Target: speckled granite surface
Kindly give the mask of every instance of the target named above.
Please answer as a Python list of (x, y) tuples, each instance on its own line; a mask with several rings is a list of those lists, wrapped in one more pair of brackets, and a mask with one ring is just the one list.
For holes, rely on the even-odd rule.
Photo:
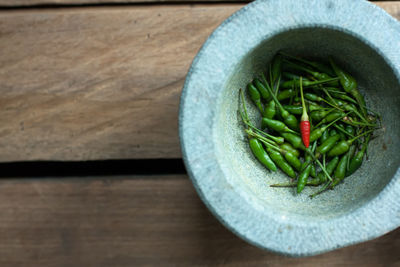
[[(400, 87), (399, 83), (400, 63), (400, 24), (379, 8), (363, 0), (261, 0), (249, 4), (226, 20), (208, 39), (193, 62), (182, 93), (180, 111), (180, 137), (185, 164), (195, 187), (205, 204), (222, 223), (245, 240), (260, 247), (288, 255), (301, 256), (313, 255), (380, 236), (400, 225), (400, 148)], [(302, 195), (296, 195), (294, 189), (279, 189), (268, 187), (273, 183), (288, 181), (282, 173), (270, 173), (257, 162), (250, 153), (238, 114), (238, 89), (245, 86), (255, 74), (265, 69), (271, 58), (279, 50), (310, 57), (323, 58), (332, 54), (338, 63), (355, 75), (370, 107), (383, 115), (383, 129), (378, 131), (379, 136), (370, 143), (369, 160), (364, 163), (361, 169), (348, 178), (333, 191), (327, 192), (312, 200), (307, 196), (311, 191), (308, 187)], [(257, 121), (257, 111), (252, 109), (252, 118)]]

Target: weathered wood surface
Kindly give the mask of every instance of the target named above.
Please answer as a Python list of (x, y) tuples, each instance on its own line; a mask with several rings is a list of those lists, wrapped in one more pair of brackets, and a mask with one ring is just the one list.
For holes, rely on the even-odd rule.
[(97, 266), (197, 266), (202, 265), (213, 266), (217, 265), (232, 266), (400, 266), (400, 229), (378, 239), (325, 254), (304, 259), (288, 258), (258, 249), (241, 240), (226, 229), (212, 216), (201, 202), (186, 175), (172, 176), (143, 177), (135, 176), (127, 177), (20, 180), (4, 179), (0, 181), (0, 266)]
[(251, 2), (244, 0), (206, 0), (202, 1), (192, 0), (183, 0), (185, 1), (177, 0), (0, 0), (0, 6), (7, 7), (16, 7), (37, 6), (39, 7), (45, 5), (82, 5), (82, 4), (86, 5), (109, 4), (131, 4), (154, 3), (173, 3), (180, 2), (178, 3), (186, 2), (190, 3), (201, 2), (239, 2), (237, 3)]
[(0, 12), (0, 19), (0, 122), (0, 161), (47, 159), (56, 160), (72, 160), (138, 158), (175, 158), (180, 156), (177, 128), (178, 105), (181, 90), (186, 73), (194, 56), (205, 39), (220, 22), (240, 7), (240, 5), (208, 6), (189, 6), (180, 6), (121, 8), (99, 8)]
[[(181, 158), (177, 129), (178, 103), (185, 76), (192, 60), (206, 38), (224, 19), (244, 5), (240, 4), (210, 5), (179, 5), (100, 8), (49, 9), (0, 11), (0, 161), (47, 160), (78, 160), (144, 158)], [(394, 3), (378, 3), (399, 19), (400, 2)]]
[[(17, 6), (21, 6), (44, 5), (69, 5), (92, 4), (117, 4), (124, 3), (122, 4), (132, 3), (136, 4), (141, 3), (163, 3), (186, 2), (196, 2), (196, 0), (183, 0), (185, 1), (179, 0), (0, 0), (0, 6), (8, 7)], [(198, 2), (252, 2), (249, 0), (203, 0)], [(396, 2), (394, 1), (383, 0), (389, 2)], [(381, 2), (381, 1), (372, 0), (372, 1)]]

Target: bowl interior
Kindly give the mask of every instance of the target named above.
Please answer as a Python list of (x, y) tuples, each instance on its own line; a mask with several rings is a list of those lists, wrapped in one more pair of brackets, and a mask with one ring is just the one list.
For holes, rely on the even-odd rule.
[[(306, 28), (290, 29), (266, 40), (250, 51), (235, 67), (226, 81), (223, 92), (220, 96), (214, 132), (214, 141), (217, 148), (217, 158), (227, 180), (245, 199), (252, 199), (259, 209), (268, 209), (284, 216), (292, 216), (313, 219), (324, 219), (345, 214), (375, 197), (387, 184), (396, 172), (400, 162), (400, 157), (398, 153), (400, 146), (400, 123), (396, 121), (400, 116), (400, 99), (399, 82), (389, 62), (382, 57), (375, 49), (361, 41), (356, 35), (333, 29), (331, 28)], [(308, 198), (309, 193), (315, 192), (316, 188), (306, 188), (301, 195), (297, 195), (294, 188), (272, 188), (268, 185), (290, 181), (288, 177), (280, 172), (272, 173), (265, 169), (251, 154), (238, 111), (239, 103), (238, 96), (239, 88), (243, 88), (258, 74), (265, 71), (273, 55), (279, 50), (313, 59), (324, 60), (331, 54), (337, 63), (350, 73), (357, 79), (360, 90), (365, 96), (368, 107), (382, 115), (382, 129), (377, 131), (377, 138), (371, 141), (368, 151), (368, 159), (356, 173), (346, 179), (334, 189), (324, 193), (313, 199)], [(248, 99), (247, 103), (252, 120), (259, 125), (260, 119), (259, 114)]]

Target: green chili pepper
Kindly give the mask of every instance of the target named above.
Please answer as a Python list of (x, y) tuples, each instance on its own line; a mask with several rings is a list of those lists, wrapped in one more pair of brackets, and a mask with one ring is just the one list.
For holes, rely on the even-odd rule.
[(254, 138), (249, 139), (249, 143), (251, 150), (256, 158), (266, 167), (270, 170), (272, 171), (276, 171), (277, 169), (276, 165), (274, 163), (271, 159), (267, 152), (264, 149), (260, 141)]
[(278, 54), (276, 55), (275, 55), (272, 61), (271, 70), (271, 74), (272, 78), (271, 83), (274, 84), (275, 84), (276, 81), (278, 81), (278, 77), (280, 76), (282, 63), (282, 56)]
[(304, 95), (304, 99), (305, 98), (312, 101), (317, 102), (323, 102), (321, 101), (322, 97), (320, 97), (315, 94), (309, 93), (305, 93)]
[(346, 176), (348, 176), (347, 174), (348, 172), (351, 159), (353, 158), (356, 151), (357, 147), (354, 143), (350, 148), (348, 154), (349, 156), (347, 160), (346, 167)]
[(336, 145), (328, 152), (328, 156), (334, 156), (341, 155), (345, 153), (349, 150), (350, 146), (349, 142), (345, 140), (342, 140)]
[[(269, 186), (271, 187), (297, 187), (298, 185), (298, 181), (294, 181), (296, 182), (283, 183), (279, 184), (273, 184)], [(306, 182), (306, 186), (317, 186), (321, 184), (318, 179), (319, 178), (315, 178), (311, 180), (309, 180)]]
[(284, 123), (290, 128), (294, 130), (297, 130), (299, 128), (299, 124), (297, 118), (292, 114), (291, 114), (282, 108), (281, 110), (280, 108), (280, 114), (284, 120)]
[(327, 125), (322, 126), (319, 128), (314, 128), (310, 135), (310, 142), (312, 142), (319, 139), (322, 135), (323, 133), (327, 131), (327, 129), (339, 120), (343, 118), (340, 117), (335, 120), (331, 122)]
[(262, 73), (262, 77), (265, 83), (267, 83), (267, 89), (271, 95), (277, 106), (280, 112), (280, 114), (283, 119), (285, 124), (290, 128), (295, 130), (298, 129), (299, 125), (297, 118), (292, 114), (291, 114), (287, 111), (286, 111), (277, 98), (272, 91), (271, 87), (270, 87), (266, 81), (265, 77)]
[(306, 93), (305, 92), (304, 97), (307, 99), (311, 101), (318, 102), (325, 102), (326, 100), (321, 97), (318, 96), (318, 95), (310, 93)]
[(339, 131), (340, 139), (341, 140), (346, 140), (346, 136), (343, 132)]
[[(292, 166), (297, 170), (300, 170), (302, 165), (300, 161), (297, 156), (296, 156), (292, 153), (291, 152), (281, 148), (270, 142), (264, 137), (258, 134), (253, 132), (250, 130), (246, 130), (246, 131), (250, 137), (252, 137), (256, 138), (266, 146), (267, 150), (269, 154), (273, 153), (269, 150), (271, 149), (278, 152), (282, 155), (284, 156), (288, 163)], [(284, 165), (280, 165), (278, 164), (282, 164), (277, 162), (278, 166), (282, 167), (280, 168), (285, 168)], [(271, 155), (273, 161), (278, 159), (278, 157), (274, 157)], [(286, 170), (289, 171), (291, 170)]]
[(309, 112), (311, 112), (321, 110), (325, 110), (326, 108), (315, 103), (310, 101), (308, 101), (308, 108)]
[(333, 97), (350, 102), (354, 104), (357, 104), (357, 101), (350, 97), (350, 96), (343, 94), (335, 92), (329, 91), (329, 92)]
[(355, 79), (350, 75), (336, 65), (332, 58), (329, 59), (329, 60), (334, 71), (339, 78), (339, 80), (343, 88), (346, 92), (351, 94), (356, 100), (357, 101), (362, 112), (365, 117), (367, 114), (365, 107), (366, 106), (364, 98), (360, 93), (358, 89), (357, 88), (357, 83)]
[[(301, 193), (301, 192), (304, 188), (306, 184), (311, 171), (312, 165), (312, 158), (310, 154), (308, 153), (306, 153), (305, 158), (305, 160), (302, 166), (302, 168), (298, 178), (297, 185), (297, 193)], [(311, 151), (314, 151), (316, 146), (315, 142), (312, 147)]]
[[(279, 145), (284, 143), (284, 138), (280, 136), (275, 136), (271, 135), (266, 132), (259, 129), (250, 123), (244, 118), (242, 118), (244, 123), (251, 129), (249, 133), (251, 134), (253, 130), (263, 137), (268, 139), (271, 142), (269, 143), (274, 143), (279, 144)], [(247, 130), (246, 131), (247, 133)]]
[(331, 185), (332, 189), (334, 187), (340, 182), (344, 179), (346, 172), (347, 159), (349, 155), (346, 152), (346, 154), (342, 156), (335, 170), (334, 177), (335, 175), (335, 177)]
[(253, 82), (254, 86), (257, 88), (261, 95), (263, 99), (268, 100), (270, 98), (270, 94), (263, 83), (258, 79), (256, 77)]
[(287, 99), (289, 99), (291, 97), (296, 95), (296, 93), (294, 89), (285, 89), (287, 90), (280, 91), (277, 96), (277, 99), (280, 101)]
[(372, 132), (374, 130), (370, 130), (349, 140), (343, 140), (341, 141), (330, 150), (329, 151), (327, 155), (331, 157), (341, 155), (347, 152), (354, 141), (363, 136)]
[[(297, 70), (303, 71), (310, 74), (315, 78), (319, 80), (322, 80), (331, 79), (332, 77), (325, 73), (321, 73), (319, 72), (313, 71), (307, 68), (294, 63), (287, 60), (284, 60), (285, 65)], [(339, 83), (336, 81), (334, 81), (330, 83), (332, 86), (338, 86)]]
[(302, 141), (301, 137), (295, 134), (291, 133), (280, 132), (281, 136), (284, 137), (285, 140), (291, 144), (294, 148), (304, 150), (306, 149)]
[(286, 124), (278, 120), (269, 119), (264, 117), (263, 119), (262, 117), (262, 127), (263, 129), (267, 127), (278, 132), (285, 132), (292, 133), (296, 134), (296, 132), (287, 127)]
[(301, 156), (300, 155), (300, 152), (291, 145), (292, 144), (286, 143), (284, 143), (280, 145), (280, 148), (289, 152), (290, 152), (297, 157)]
[(313, 121), (317, 121), (318, 122), (325, 118), (326, 116), (335, 110), (336, 109), (331, 109), (327, 110), (315, 110), (310, 113), (310, 117), (311, 117)]
[[(317, 85), (331, 82), (336, 81), (339, 79), (337, 78), (330, 78), (330, 79), (315, 81), (311, 81), (303, 80), (302, 82), (302, 86), (304, 87), (308, 87)], [(287, 81), (282, 84), (282, 87), (285, 88), (290, 88), (293, 86), (298, 86), (300, 85), (300, 81), (298, 80), (290, 80), (292, 81)]]
[(281, 154), (283, 154), (288, 163), (298, 171), (300, 171), (302, 167), (302, 164), (298, 157), (294, 155), (294, 154), (290, 152), (285, 150), (280, 150)]
[(284, 109), (291, 113), (291, 114), (300, 115), (302, 114), (302, 106), (298, 105), (283, 105)]
[[(310, 166), (312, 161), (312, 157), (309, 153), (305, 153), (305, 159), (302, 166), (302, 170), (303, 170), (308, 166)], [(315, 145), (316, 144), (314, 144), (311, 150), (315, 150), (313, 149)]]
[[(322, 171), (320, 171), (317, 176), (317, 177), (307, 182), (307, 185), (317, 186), (322, 184), (328, 181), (326, 174)], [(332, 158), (328, 164), (326, 166), (326, 170), (330, 176), (332, 174), (336, 167), (339, 161), (339, 156)]]
[(328, 123), (333, 121), (337, 119), (337, 118), (341, 118), (345, 117), (346, 114), (343, 112), (335, 111), (330, 113), (319, 122), (320, 123), (315, 126), (316, 127), (320, 126), (318, 125), (321, 124)]
[(298, 178), (297, 187), (297, 193), (301, 193), (305, 186), (307, 182), (308, 178), (310, 174), (311, 168), (312, 165), (310, 163), (308, 166), (301, 171)]
[(266, 106), (264, 110), (263, 117), (270, 119), (273, 119), (275, 117), (276, 113), (276, 105), (274, 100), (270, 100)]
[(329, 136), (333, 136), (338, 134), (338, 133), (335, 129), (331, 129), (329, 132)]
[(247, 86), (247, 90), (250, 97), (253, 102), (259, 110), (261, 112), (265, 111), (263, 109), (263, 107), (261, 101), (261, 97), (259, 92), (255, 86), (251, 83), (250, 82)]
[(346, 139), (346, 135), (352, 137), (350, 138), (354, 138), (354, 135), (352, 135), (348, 132), (346, 131), (344, 127), (338, 124), (335, 124), (334, 126), (338, 131), (339, 129), (339, 133), (341, 136), (341, 140), (342, 140)]
[(369, 124), (370, 124), (370, 122), (366, 117), (359, 113), (357, 107), (353, 104), (348, 103), (344, 101), (332, 98), (331, 100), (332, 100), (335, 105), (340, 107), (347, 111), (351, 111), (357, 115), (364, 123)]
[[(311, 154), (310, 150), (306, 150), (307, 153), (310, 154), (315, 162), (318, 163), (318, 164), (322, 171), (323, 171), (330, 181), (332, 181), (332, 179), (329, 173), (327, 172), (325, 166), (317, 159), (320, 157), (321, 153), (317, 150), (316, 156), (315, 154), (314, 156), (313, 151)], [(314, 147), (316, 146), (317, 142), (314, 142)], [(316, 174), (312, 174), (313, 177), (316, 177)], [(314, 168), (311, 168), (311, 172), (312, 170)], [(325, 154), (324, 157), (325, 158)], [(325, 161), (325, 159), (323, 160)]]
[[(329, 136), (329, 132), (327, 129), (325, 132), (324, 130), (320, 138), (318, 139), (320, 143), (322, 143), (326, 141), (326, 140)], [(321, 127), (324, 127), (324, 125), (321, 125)]]
[(345, 131), (351, 135), (354, 136), (355, 132), (355, 131), (354, 127), (350, 125), (346, 125), (345, 127)]
[(262, 135), (261, 138), (265, 138), (265, 140), (271, 143), (276, 144), (283, 144), (284, 142), (284, 138), (282, 137), (273, 136), (261, 130), (256, 127), (251, 123), (250, 122), (247, 111), (246, 104), (244, 100), (244, 95), (242, 90), (240, 88), (240, 98), (243, 105), (244, 113), (243, 111), (239, 110), (243, 123), (249, 127), (251, 129), (246, 129), (246, 131), (249, 135), (253, 135), (253, 130)]
[(264, 135), (268, 138), (272, 140), (276, 143), (280, 145), (284, 143), (284, 138), (280, 136), (278, 137), (279, 136), (274, 136), (267, 133), (263, 131), (261, 131), (263, 135)]
[(331, 150), (331, 148), (335, 146), (336, 142), (340, 139), (340, 135), (338, 134), (331, 136), (324, 142), (319, 146), (317, 148), (317, 152), (320, 154), (324, 154)]
[(351, 91), (357, 88), (357, 83), (355, 79), (350, 75), (343, 70), (339, 68), (333, 60), (332, 58), (329, 58), (330, 63), (332, 68), (340, 80), (339, 80), (344, 89), (347, 93), (351, 93)]
[(290, 165), (281, 154), (281, 153), (273, 149), (268, 147), (267, 150), (271, 158), (278, 167), (290, 177), (294, 179), (296, 176), (296, 174), (292, 167)]
[(362, 164), (363, 159), (366, 149), (367, 149), (370, 137), (370, 134), (366, 139), (360, 151), (351, 159), (346, 176), (348, 176), (352, 174), (358, 169), (359, 169)]
[(344, 92), (338, 88), (334, 87), (328, 87), (320, 85), (319, 85), (312, 88), (315, 90), (321, 91), (319, 90), (321, 90), (325, 92), (326, 91), (330, 93), (331, 94), (341, 95), (345, 95), (348, 93)]
[[(326, 166), (326, 170), (331, 176), (336, 167), (339, 162), (339, 156), (335, 156), (337, 157), (333, 157)], [(323, 171), (319, 172), (317, 178), (320, 184), (324, 183), (327, 181), (327, 177)]]
[(328, 66), (322, 63), (305, 60), (301, 58), (295, 57), (282, 52), (280, 52), (280, 54), (286, 57), (297, 60), (298, 61), (308, 65), (314, 68), (319, 71), (323, 72), (331, 76), (335, 76), (335, 74), (332, 69)]
[(343, 108), (348, 109), (348, 111), (352, 111), (357, 109), (357, 107), (353, 104), (348, 103), (348, 102), (341, 100), (339, 99), (333, 98), (331, 99), (333, 103), (333, 104), (339, 106)]
[(314, 164), (311, 164), (310, 176), (315, 178), (316, 176), (316, 169)]
[[(287, 79), (290, 80), (296, 79), (300, 79), (300, 76), (289, 72), (282, 72), (282, 76)], [(307, 78), (303, 77), (303, 80), (308, 80)]]

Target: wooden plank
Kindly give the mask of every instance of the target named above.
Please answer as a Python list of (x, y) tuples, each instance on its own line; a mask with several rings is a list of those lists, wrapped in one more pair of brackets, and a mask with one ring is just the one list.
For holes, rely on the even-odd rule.
[(222, 20), (238, 9), (241, 5), (215, 6), (181, 6), (121, 8), (97, 8), (0, 12), (0, 104), (2, 108), (0, 112), (0, 161), (29, 160), (73, 160), (137, 158), (180, 158), (177, 122), (179, 99), (185, 76), (194, 56), (205, 39)]
[(230, 266), (393, 266), (400, 264), (400, 229), (378, 239), (321, 255), (303, 259), (285, 257), (261, 250), (246, 243), (224, 228), (207, 210), (198, 197), (186, 176), (175, 176), (141, 177), (140, 176), (68, 179), (17, 180), (5, 179), (0, 181), (0, 266), (7, 266), (143, 266), (205, 266), (223, 265)]
[[(46, 5), (71, 5), (90, 4), (88, 5), (95, 4), (123, 4), (132, 3), (136, 4), (141, 3), (167, 3), (182, 2), (181, 0), (0, 0), (0, 6), (8, 7), (19, 6), (23, 6)], [(252, 2), (249, 0), (203, 0), (198, 2)], [(196, 0), (184, 0), (183, 2), (196, 2)], [(394, 1), (382, 0), (384, 1), (378, 1), (376, 2), (381, 2), (385, 1), (390, 2), (396, 2)], [(371, 1), (375, 1), (377, 0), (373, 0)]]
[[(0, 12), (0, 105), (0, 161), (47, 160), (85, 160), (139, 158), (180, 158), (180, 153), (177, 126), (179, 96), (187, 71), (194, 56), (209, 34), (226, 18), (240, 8), (242, 4), (220, 5), (190, 5), (148, 6), (109, 8), (83, 8), (4, 11)], [(399, 19), (399, 3), (379, 3)]]
[[(131, 4), (152, 3), (171, 3), (182, 2), (182, 0), (0, 0), (0, 6), (7, 7), (22, 7), (31, 6), (52, 5), (80, 5), (84, 4), (86, 5), (107, 4), (126, 4), (133, 3)], [(202, 1), (192, 0), (184, 0), (183, 2), (194, 3), (197, 2), (243, 2), (251, 2), (246, 0), (206, 0)]]

